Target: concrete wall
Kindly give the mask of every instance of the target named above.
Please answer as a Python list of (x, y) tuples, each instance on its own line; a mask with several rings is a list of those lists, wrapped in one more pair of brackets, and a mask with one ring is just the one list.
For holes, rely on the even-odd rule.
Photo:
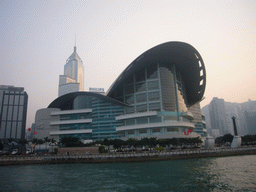
[(79, 155), (94, 154), (99, 154), (99, 147), (71, 147), (67, 148), (59, 148), (58, 151), (58, 155)]

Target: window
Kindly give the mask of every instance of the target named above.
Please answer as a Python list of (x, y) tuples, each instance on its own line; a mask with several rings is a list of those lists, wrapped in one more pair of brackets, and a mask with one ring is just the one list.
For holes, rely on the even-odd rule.
[(161, 117), (159, 116), (153, 116), (149, 117), (149, 119), (150, 123), (154, 123), (161, 122)]
[(24, 95), (20, 95), (20, 105), (24, 105)]
[(4, 105), (7, 105), (8, 104), (9, 96), (10, 95), (5, 95), (4, 98)]
[(19, 103), (19, 95), (15, 95), (14, 101), (14, 105), (18, 105)]
[(128, 96), (125, 98), (125, 102), (128, 104), (133, 104), (134, 102), (134, 96), (132, 95), (133, 96)]
[(148, 84), (148, 90), (154, 90), (159, 89), (159, 82), (157, 81), (149, 81)]
[(143, 105), (137, 105), (136, 110), (137, 108), (137, 112), (143, 112), (147, 111), (147, 105), (145, 104)]
[(137, 92), (141, 92), (146, 91), (146, 84), (144, 83), (137, 83), (135, 87), (136, 91)]
[(144, 94), (140, 94), (136, 95), (136, 102), (138, 103), (142, 102), (146, 102), (147, 101), (146, 94), (145, 92)]
[(12, 105), (13, 105), (14, 99), (14, 95), (10, 95), (10, 99), (9, 104)]
[(12, 120), (13, 108), (13, 106), (9, 106), (8, 111), (8, 115), (7, 120)]
[(19, 109), (19, 113), (18, 120), (21, 121), (22, 121), (23, 115), (23, 106), (20, 106)]
[(133, 135), (134, 134), (134, 130), (129, 130), (128, 133), (128, 135)]
[(147, 124), (148, 122), (148, 118), (146, 117), (141, 117), (143, 118), (138, 118), (137, 120), (137, 124)]
[(130, 120), (126, 120), (126, 126), (133, 125), (135, 124), (135, 120), (133, 119), (128, 119)]
[(147, 133), (147, 129), (140, 129), (139, 132), (141, 134), (146, 134)]
[(134, 107), (126, 107), (126, 113), (129, 114), (136, 112), (135, 111)]
[(150, 101), (159, 100), (160, 98), (160, 93), (158, 92), (149, 92), (148, 95), (148, 100)]
[(160, 111), (161, 109), (160, 103), (150, 103), (149, 106), (149, 110), (151, 111), (155, 110), (153, 111)]
[(154, 133), (160, 133), (161, 129), (159, 128), (153, 128), (152, 131)]

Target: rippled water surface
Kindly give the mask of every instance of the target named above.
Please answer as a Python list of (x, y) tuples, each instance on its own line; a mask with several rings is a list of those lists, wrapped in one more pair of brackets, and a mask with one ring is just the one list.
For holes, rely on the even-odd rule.
[(0, 167), (0, 191), (94, 191), (184, 191), (256, 191), (256, 155), (250, 156), (242, 156), (215, 158), (184, 160), (163, 161), (153, 162), (127, 163), (90, 164), (69, 164), (47, 165), (4, 166)]

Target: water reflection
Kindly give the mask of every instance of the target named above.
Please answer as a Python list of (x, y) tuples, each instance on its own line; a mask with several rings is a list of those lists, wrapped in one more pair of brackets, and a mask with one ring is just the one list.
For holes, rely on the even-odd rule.
[(237, 157), (209, 158), (205, 159), (182, 160), (153, 162), (129, 163), (97, 164), (71, 164), (49, 165), (36, 165), (20, 166), (0, 167), (0, 181), (1, 191), (256, 191), (256, 185), (255, 177), (256, 167), (256, 156), (239, 156)]

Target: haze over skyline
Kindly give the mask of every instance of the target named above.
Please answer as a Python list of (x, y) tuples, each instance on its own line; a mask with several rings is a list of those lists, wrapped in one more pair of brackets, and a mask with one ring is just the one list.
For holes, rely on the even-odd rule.
[(155, 46), (168, 41), (180, 41), (188, 43), (197, 49), (204, 61), (206, 69), (206, 90), (204, 95), (205, 99), (201, 103), (201, 108), (209, 103), (213, 97), (223, 98), (225, 101), (242, 103), (249, 99), (256, 100), (256, 86), (255, 82), (256, 60), (256, 1), (182, 1), (154, 0), (140, 1), (76, 1), (9, 1), (1, 0), (0, 5), (0, 54), (1, 60), (0, 85), (13, 85), (17, 87), (24, 87), (29, 96), (28, 107), (27, 127), (31, 126), (34, 121), (36, 111), (41, 108), (46, 108), (58, 95), (59, 75), (63, 74), (64, 66), (68, 57), (72, 54), (76, 40), (77, 52), (83, 61), (85, 74), (85, 91), (89, 91), (89, 87), (102, 87), (106, 91), (125, 68), (142, 53)]

